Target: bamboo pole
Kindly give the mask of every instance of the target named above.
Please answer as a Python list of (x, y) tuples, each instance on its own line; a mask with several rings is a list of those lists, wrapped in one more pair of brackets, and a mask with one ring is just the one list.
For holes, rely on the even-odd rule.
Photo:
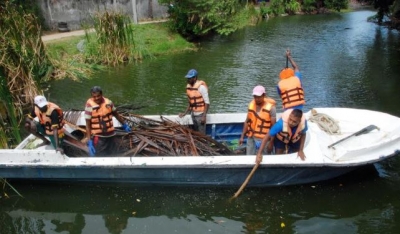
[(250, 180), (257, 169), (260, 163), (261, 162), (257, 162), (254, 166), (252, 170), (249, 174), (246, 179), (238, 190), (233, 196), (231, 199), (233, 199), (237, 198), (246, 186)]

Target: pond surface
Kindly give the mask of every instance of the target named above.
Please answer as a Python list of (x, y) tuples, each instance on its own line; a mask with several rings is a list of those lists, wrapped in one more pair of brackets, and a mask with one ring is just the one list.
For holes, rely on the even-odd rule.
[[(278, 80), (278, 73), (285, 65), (284, 49), (289, 48), (302, 73), (307, 102), (305, 110), (315, 107), (340, 107), (363, 108), (381, 111), (400, 116), (400, 34), (367, 22), (367, 18), (373, 15), (374, 11), (360, 11), (356, 12), (326, 15), (284, 17), (271, 19), (253, 27), (248, 27), (228, 37), (216, 37), (201, 43), (199, 51), (173, 55), (132, 64), (95, 74), (92, 79), (77, 83), (66, 80), (52, 83), (45, 96), (65, 109), (83, 109), (92, 86), (101, 85), (105, 95), (117, 104), (131, 104), (144, 107), (138, 110), (137, 114), (176, 114), (186, 109), (185, 80), (184, 76), (190, 68), (198, 69), (200, 79), (206, 80), (209, 88), (211, 102), (210, 113), (233, 112), (245, 112), (254, 86), (260, 84), (265, 86), (269, 96), (278, 101), (278, 112), (281, 108), (275, 87)], [(400, 158), (395, 158), (388, 161), (327, 182), (308, 185), (257, 189), (249, 188), (234, 202), (228, 200), (238, 188), (170, 187), (139, 187), (123, 184), (89, 184), (18, 182), (12, 183), (25, 198), (13, 196), (9, 199), (0, 199), (0, 233), (211, 233), (397, 233), (400, 229)]]

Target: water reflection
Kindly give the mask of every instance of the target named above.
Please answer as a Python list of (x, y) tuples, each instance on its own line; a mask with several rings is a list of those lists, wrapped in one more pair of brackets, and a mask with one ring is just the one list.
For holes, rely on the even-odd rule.
[(326, 217), (314, 217), (307, 219), (296, 221), (293, 225), (293, 230), (297, 233), (318, 233), (322, 234), (347, 233), (380, 233), (381, 229), (380, 224), (390, 221), (394, 218), (394, 208), (390, 204), (387, 208), (367, 210), (364, 212), (352, 217), (341, 218), (331, 214), (326, 215)]
[[(4, 216), (2, 217), (3, 223), (13, 223), (12, 228), (9, 228), (9, 232), (1, 232), (4, 233), (42, 233), (40, 232), (49, 233), (59, 233), (63, 232), (74, 233), (79, 233), (83, 230), (86, 225), (85, 221), (85, 217), (81, 214), (71, 213), (61, 213), (41, 212), (21, 210), (14, 210), (9, 212), (5, 212), (0, 216)], [(14, 230), (15, 232), (10, 231)]]
[(190, 214), (180, 217), (169, 217), (165, 215), (142, 217), (134, 217), (122, 214), (85, 214), (62, 212), (58, 213), (52, 212), (40, 212), (20, 210), (15, 210), (1, 214), (2, 223), (13, 223), (7, 228), (2, 227), (2, 233), (110, 233), (114, 234), (127, 233), (213, 233), (273, 233), (290, 231), (296, 233), (379, 233), (382, 229), (382, 223), (386, 223), (389, 227), (385, 229), (391, 229), (394, 225), (393, 221), (395, 213), (394, 207), (389, 205), (380, 209), (366, 209), (354, 216), (348, 216), (344, 217), (336, 212), (313, 214), (316, 216), (308, 217), (312, 214), (291, 214), (285, 217), (285, 214), (276, 212), (270, 215), (279, 215), (280, 219), (275, 219), (270, 216), (266, 217), (262, 217), (260, 213), (245, 213), (241, 215), (245, 217), (243, 221), (238, 221), (234, 216), (232, 219), (222, 216), (215, 216), (205, 219), (198, 215)]
[[(14, 197), (1, 203), (0, 222), (0, 233), (164, 233), (275, 233), (279, 232), (292, 233), (335, 233), (334, 230), (341, 230), (347, 233), (356, 233), (363, 230), (376, 229), (379, 222), (384, 229), (390, 229), (396, 221), (392, 218), (396, 212), (392, 201), (386, 201), (388, 197), (397, 196), (397, 191), (386, 189), (385, 193), (379, 192), (386, 187), (384, 183), (375, 183), (379, 178), (373, 172), (373, 168), (365, 168), (347, 176), (323, 183), (300, 186), (258, 189), (247, 189), (237, 200), (229, 200), (236, 189), (193, 187), (137, 187), (124, 184), (106, 184), (94, 185), (90, 184), (48, 183), (13, 183), (20, 192), (25, 195), (25, 199)], [(326, 227), (333, 227), (332, 231)]]
[[(198, 217), (193, 215), (189, 215), (184, 218), (170, 218), (166, 216), (154, 216), (143, 218), (137, 218), (114, 214), (106, 215), (86, 215), (71, 213), (60, 213), (34, 212), (19, 210), (4, 213), (4, 215), (14, 223), (15, 233), (106, 233), (118, 234), (123, 233), (204, 233), (210, 232), (215, 233), (238, 233), (243, 229), (244, 223), (228, 219), (224, 217), (215, 217), (211, 220), (202, 220)], [(193, 225), (198, 226), (193, 231)]]

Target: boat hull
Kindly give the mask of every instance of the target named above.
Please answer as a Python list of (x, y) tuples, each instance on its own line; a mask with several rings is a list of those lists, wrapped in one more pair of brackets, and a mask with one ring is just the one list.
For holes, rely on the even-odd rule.
[[(89, 166), (81, 165), (83, 166), (65, 166), (61, 167), (47, 166), (24, 166), (0, 167), (0, 177), (12, 179), (58, 180), (65, 180), (79, 182), (89, 181), (104, 182), (119, 182), (141, 185), (158, 185), (173, 186), (177, 185), (186, 186), (240, 186), (246, 178), (251, 170), (251, 166), (245, 167), (150, 167), (145, 166), (139, 167), (127, 167)], [(280, 167), (260, 166), (255, 173), (247, 186), (252, 187), (262, 187), (283, 186), (312, 183), (332, 179), (367, 165), (353, 165), (355, 166), (331, 167), (298, 167)]]
[[(219, 186), (240, 186), (245, 180), (255, 164), (255, 155), (191, 156), (131, 156), (111, 155), (107, 157), (69, 157), (56, 152), (51, 146), (43, 146), (39, 148), (29, 149), (29, 145), (40, 140), (31, 135), (22, 142), (15, 150), (0, 150), (0, 178), (17, 179), (86, 181), (120, 182), (145, 185), (180, 185)], [(312, 183), (332, 179), (350, 172), (364, 166), (370, 166), (400, 154), (400, 118), (380, 112), (373, 111), (342, 108), (317, 108), (318, 113), (329, 115), (340, 125), (341, 132), (336, 134), (328, 134), (315, 123), (308, 121), (308, 130), (304, 146), (305, 160), (301, 160), (295, 152), (281, 155), (264, 155), (263, 160), (247, 186), (254, 187), (282, 186)], [(244, 112), (235, 114), (213, 114), (207, 115), (207, 134), (219, 142), (228, 143), (237, 142), (242, 133), (243, 122), (247, 116)], [(371, 124), (377, 125), (376, 129), (367, 133), (353, 137), (332, 147), (328, 146)], [(190, 124), (190, 118), (182, 119), (177, 116), (169, 116), (170, 120)], [(309, 120), (312, 114), (308, 112), (306, 116)], [(161, 117), (149, 116), (155, 119)]]

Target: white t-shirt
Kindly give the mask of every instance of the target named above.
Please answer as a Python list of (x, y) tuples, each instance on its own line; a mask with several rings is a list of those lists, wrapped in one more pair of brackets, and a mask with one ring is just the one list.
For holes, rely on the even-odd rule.
[(208, 92), (207, 88), (203, 85), (200, 85), (198, 90), (201, 94), (203, 98), (205, 103), (208, 104), (210, 104), (209, 99)]
[[(201, 94), (205, 103), (206, 104), (210, 104), (208, 93), (208, 92), (207, 88), (203, 85), (200, 85), (198, 89), (198, 90)], [(193, 112), (193, 115), (198, 116), (196, 115), (200, 115), (204, 112)]]

